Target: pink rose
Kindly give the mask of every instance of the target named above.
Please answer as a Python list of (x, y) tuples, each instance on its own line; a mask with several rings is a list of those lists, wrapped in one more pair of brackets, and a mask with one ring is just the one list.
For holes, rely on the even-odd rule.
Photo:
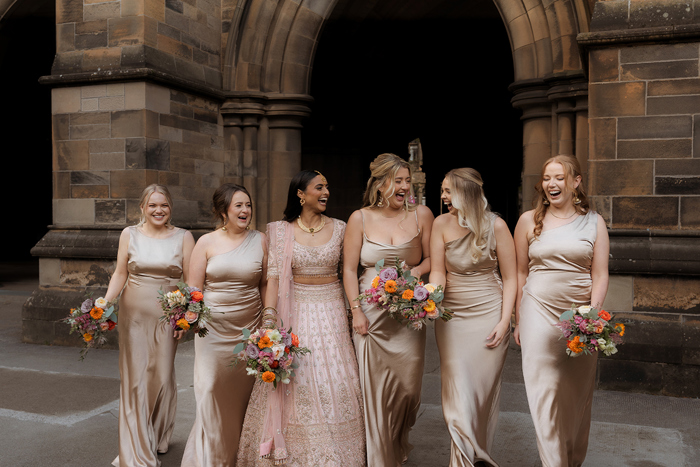
[(187, 311), (184, 315), (184, 319), (189, 323), (191, 324), (197, 321), (198, 317), (198, 313), (191, 311)]

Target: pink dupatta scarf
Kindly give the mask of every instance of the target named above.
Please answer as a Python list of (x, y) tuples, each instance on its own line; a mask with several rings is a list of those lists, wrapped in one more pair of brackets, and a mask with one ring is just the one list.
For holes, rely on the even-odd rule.
[[(270, 260), (277, 268), (279, 279), (277, 306), (278, 326), (290, 326), (292, 313), (294, 308), (294, 298), (292, 268), (292, 261), (294, 245), (294, 230), (292, 225), (285, 221), (269, 223), (267, 233), (270, 244), (269, 250)], [(283, 465), (287, 460), (288, 454), (284, 438), (287, 425), (287, 418), (284, 414), (284, 400), (285, 392), (293, 391), (292, 385), (285, 385), (281, 383), (276, 388), (268, 387), (264, 388), (269, 391), (264, 416), (260, 453), (261, 458), (271, 458), (275, 465)]]

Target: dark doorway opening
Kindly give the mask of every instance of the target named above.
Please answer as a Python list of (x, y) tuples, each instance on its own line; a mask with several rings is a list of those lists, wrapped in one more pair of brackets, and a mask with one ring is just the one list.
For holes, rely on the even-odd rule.
[(423, 169), (427, 176), (427, 204), (436, 216), (440, 213), (440, 185), (446, 171), (459, 167), (472, 167), (480, 171), (485, 181), (485, 191), (494, 211), (500, 213), (513, 229), (518, 219), (522, 164), (522, 126), (519, 112), (510, 105), (511, 95), (507, 88), (513, 81), (512, 55), (506, 30), (492, 0), (475, 2), (481, 6), (475, 11), (473, 2), (443, 1), (441, 5), (456, 4), (452, 10), (431, 11), (420, 18), (406, 18), (397, 13), (388, 13), (375, 5), (373, 13), (358, 19), (346, 10), (330, 18), (321, 36), (315, 57), (310, 91), (315, 100), (311, 117), (305, 124), (302, 136), (302, 167), (321, 171), (328, 177), (331, 188), (329, 215), (345, 220), (360, 204), (369, 172), (369, 162), (381, 153), (391, 152), (408, 159), (408, 142), (420, 137), (425, 159)]
[(0, 22), (0, 87), (3, 91), (4, 115), (2, 129), (4, 177), (3, 186), (5, 215), (4, 222), (8, 248), (3, 253), (3, 261), (23, 261), (31, 259), (30, 250), (47, 232), (47, 227), (52, 221), (52, 181), (51, 92), (49, 88), (38, 83), (40, 76), (49, 75), (55, 53), (55, 0), (19, 0)]

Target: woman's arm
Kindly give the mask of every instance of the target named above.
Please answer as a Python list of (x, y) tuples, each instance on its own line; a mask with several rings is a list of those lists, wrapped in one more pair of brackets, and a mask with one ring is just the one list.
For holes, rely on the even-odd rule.
[(263, 306), (266, 306), (268, 284), (269, 282), (267, 275), (268, 265), (268, 240), (266, 234), (260, 233), (263, 252), (262, 269), (262, 273), (259, 285), (259, 291), (263, 302)]
[(188, 286), (196, 287), (202, 290), (205, 279), (207, 262), (208, 256), (207, 251), (208, 247), (211, 242), (211, 234), (206, 234), (199, 238), (192, 251), (189, 262)]
[(498, 347), (504, 339), (508, 336), (510, 329), (511, 317), (514, 307), (516, 299), (518, 287), (518, 280), (516, 254), (514, 242), (507, 225), (501, 218), (496, 218), (494, 226), (494, 232), (496, 239), (496, 253), (503, 286), (502, 312), (500, 321), (487, 338), (487, 347), (492, 348)]
[(343, 244), (343, 281), (345, 292), (351, 307), (353, 325), (353, 329), (360, 334), (364, 335), (368, 333), (369, 322), (360, 306), (360, 302), (355, 300), (359, 294), (359, 289), (357, 269), (360, 259), (360, 253), (362, 246), (362, 213), (358, 210), (353, 213), (347, 222)]
[(125, 284), (128, 277), (128, 270), (127, 266), (128, 258), (128, 251), (130, 238), (129, 227), (122, 230), (120, 237), (115, 270), (110, 280), (106, 294), (104, 298), (109, 302), (114, 301), (121, 292)]
[(192, 252), (195, 245), (195, 241), (190, 231), (186, 231), (184, 235), (183, 242), (183, 263), (182, 267), (183, 273), (183, 281), (188, 284), (188, 278), (190, 261)]
[(602, 307), (608, 290), (609, 274), (608, 270), (609, 252), (609, 238), (606, 224), (603, 218), (599, 214), (595, 214), (598, 216), (597, 227), (597, 235), (593, 250), (593, 257), (591, 269), (592, 286), (591, 295), (591, 305), (598, 308)]
[(421, 242), (422, 252), (422, 260), (420, 264), (414, 267), (411, 271), (412, 275), (420, 279), (425, 274), (429, 274), (431, 269), (430, 250), (430, 241), (432, 228), (434, 217), (430, 209), (425, 206), (419, 205), (417, 208), (418, 221), (422, 234)]
[(515, 305), (515, 324), (514, 337), (517, 344), (520, 345), (519, 325), (520, 315), (520, 306), (522, 298), (522, 291), (527, 279), (529, 271), (529, 246), (528, 235), (534, 228), (533, 211), (529, 211), (521, 215), (515, 229), (514, 241), (516, 256), (517, 278), (517, 291)]
[(429, 283), (437, 285), (445, 286), (446, 282), (445, 251), (444, 230), (447, 219), (440, 215), (433, 224), (430, 239), (430, 253), (431, 251)]

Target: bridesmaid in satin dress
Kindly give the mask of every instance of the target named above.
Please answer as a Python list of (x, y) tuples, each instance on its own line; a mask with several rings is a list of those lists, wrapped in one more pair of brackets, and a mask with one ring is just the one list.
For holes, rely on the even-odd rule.
[(451, 170), (443, 181), (441, 198), (448, 211), (434, 221), (431, 237), (431, 267), (430, 282), (445, 286), (444, 306), (455, 314), (449, 322), (436, 320), (435, 330), (440, 359), (443, 415), (451, 438), (450, 467), (498, 466), (490, 454), (498, 420), (502, 371), (505, 362), (510, 332), (510, 320), (517, 293), (516, 257), (513, 239), (505, 222), (490, 210), (482, 188), (483, 182), (479, 173), (471, 167)]
[(196, 404), (195, 422), (188, 439), (182, 461), (182, 467), (231, 467), (236, 465), (236, 457), (245, 413), (254, 381), (246, 372), (244, 365), (231, 366), (234, 357), (233, 348), (243, 339), (242, 328), (257, 329), (261, 324), (262, 301), (267, 283), (267, 238), (263, 233), (249, 228), (253, 211), (250, 195), (244, 187), (229, 182), (218, 188), (213, 196), (213, 209), (219, 224), (219, 229), (200, 237), (192, 254), (190, 273), (190, 285), (203, 289), (204, 300), (212, 313), (212, 320), (207, 326), (209, 333), (203, 338), (195, 337), (194, 389)]
[[(375, 264), (383, 258), (388, 266), (397, 256), (408, 264), (414, 277), (421, 277), (430, 271), (429, 247), (433, 216), (428, 207), (412, 204), (410, 167), (406, 161), (393, 154), (381, 154), (370, 165), (371, 174), (364, 196), (362, 209), (354, 212), (349, 219), (345, 236), (344, 287), (351, 304), (355, 346), (359, 368), (364, 403), (368, 467), (394, 467), (407, 461), (412, 446), (407, 442), (420, 405), (426, 336), (424, 328), (418, 331), (407, 328), (376, 307), (354, 301), (360, 292), (370, 288), (372, 279), (376, 276)], [(358, 263), (363, 268), (358, 282)]]
[(535, 425), (539, 454), (544, 467), (577, 467), (582, 465), (586, 456), (591, 418), (591, 407), (596, 375), (597, 355), (568, 358), (560, 331), (553, 326), (562, 312), (570, 308), (572, 304), (602, 306), (608, 288), (608, 267), (609, 241), (605, 223), (601, 216), (590, 210), (582, 184), (580, 166), (575, 157), (561, 155), (548, 159), (543, 166), (540, 181), (536, 186), (536, 208), (521, 215), (515, 231), (519, 291), (516, 303), (516, 327), (513, 335), (522, 348), (523, 372), (530, 411)]
[(187, 279), (187, 271), (194, 241), (189, 231), (171, 226), (172, 199), (166, 186), (154, 184), (145, 188), (140, 199), (141, 218), (138, 225), (125, 228), (120, 236), (116, 267), (104, 299), (112, 301), (121, 293), (119, 312), (119, 359), (120, 381), (119, 424), (119, 454), (111, 464), (118, 467), (158, 467), (161, 463), (156, 454), (167, 452), (174, 425), (177, 402), (177, 392), (174, 365), (177, 343), (184, 331), (174, 332), (167, 322), (159, 320), (163, 313), (156, 300), (160, 289), (172, 291), (181, 279)]

